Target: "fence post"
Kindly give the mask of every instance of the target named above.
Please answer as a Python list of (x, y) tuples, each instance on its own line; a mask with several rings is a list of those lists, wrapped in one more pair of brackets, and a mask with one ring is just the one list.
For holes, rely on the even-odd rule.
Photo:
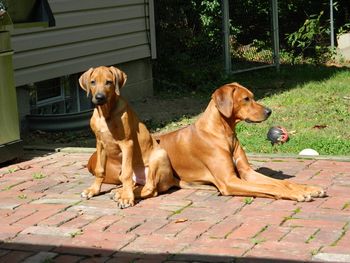
[(152, 59), (156, 59), (157, 58), (156, 43), (156, 39), (155, 20), (155, 15), (154, 8), (155, 8), (154, 4), (154, 0), (149, 0), (148, 9), (149, 7), (149, 25), (151, 50), (151, 57)]
[(229, 41), (230, 31), (229, 12), (229, 4), (228, 0), (222, 0), (222, 18), (223, 30), (224, 50), (224, 63), (226, 75), (231, 73), (231, 62), (230, 45)]
[(335, 45), (334, 34), (334, 25), (333, 8), (333, 0), (330, 0), (330, 30), (331, 46), (332, 50), (333, 50)]
[(274, 62), (276, 66), (276, 68), (279, 72), (280, 67), (280, 63), (279, 44), (279, 33), (278, 14), (278, 0), (272, 0), (272, 17), (273, 35), (273, 39), (274, 57)]

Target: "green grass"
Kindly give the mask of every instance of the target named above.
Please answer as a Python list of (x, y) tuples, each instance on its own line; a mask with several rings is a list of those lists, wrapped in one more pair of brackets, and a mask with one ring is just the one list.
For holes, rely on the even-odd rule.
[[(329, 78), (321, 81), (309, 81), (305, 83), (298, 84), (292, 89), (276, 93), (259, 100), (262, 104), (266, 105), (272, 109), (273, 113), (267, 121), (260, 124), (251, 125), (244, 123), (240, 123), (237, 128), (238, 136), (243, 146), (248, 152), (263, 153), (299, 153), (302, 149), (311, 148), (323, 155), (350, 155), (350, 129), (346, 128), (350, 125), (350, 100), (345, 99), (350, 95), (350, 72), (343, 71), (335, 74)], [(266, 140), (266, 135), (269, 128), (276, 125), (280, 125), (285, 127), (289, 131), (294, 131), (289, 140), (286, 144), (272, 146), (270, 142)], [(323, 126), (326, 128), (314, 128), (318, 126)]]
[(25, 194), (20, 194), (22, 195), (18, 195), (18, 198), (24, 200), (22, 199), (27, 199), (27, 195)]
[(252, 204), (254, 200), (254, 198), (252, 197), (248, 197), (244, 198), (243, 202), (248, 205)]
[[(282, 66), (280, 73), (272, 69), (244, 73), (223, 78), (219, 83), (212, 87), (204, 86), (198, 89), (196, 94), (200, 100), (205, 96), (209, 102), (211, 92), (222, 84), (236, 81), (247, 87), (254, 92), (256, 99), (273, 110), (271, 117), (265, 122), (258, 124), (239, 123), (236, 130), (241, 143), (247, 152), (254, 153), (280, 153), (297, 154), (305, 148), (312, 148), (322, 155), (350, 155), (350, 102), (350, 68), (343, 68), (307, 65), (299, 65), (297, 66)], [(284, 144), (272, 146), (266, 137), (269, 128), (276, 125), (284, 126), (290, 133), (290, 140)], [(174, 122), (170, 122), (160, 130), (166, 131), (171, 127), (180, 127), (184, 123), (194, 122), (196, 116)], [(315, 128), (321, 126), (326, 128)]]
[(39, 180), (47, 177), (46, 176), (46, 175), (40, 172), (36, 172), (32, 174), (33, 179)]

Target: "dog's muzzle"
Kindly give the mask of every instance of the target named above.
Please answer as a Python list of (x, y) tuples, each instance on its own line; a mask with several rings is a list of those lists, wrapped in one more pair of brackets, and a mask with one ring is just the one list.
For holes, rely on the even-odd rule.
[(258, 120), (245, 119), (244, 121), (248, 123), (259, 123), (263, 121), (264, 121), (269, 118), (269, 117), (272, 113), (272, 110), (268, 108), (265, 108), (264, 111), (264, 119)]
[(102, 105), (106, 103), (107, 99), (106, 95), (102, 93), (99, 93), (95, 94), (95, 95), (92, 100), (93, 103), (97, 105)]
[(271, 115), (272, 111), (270, 108), (265, 108), (264, 111), (264, 113), (266, 117), (266, 119)]

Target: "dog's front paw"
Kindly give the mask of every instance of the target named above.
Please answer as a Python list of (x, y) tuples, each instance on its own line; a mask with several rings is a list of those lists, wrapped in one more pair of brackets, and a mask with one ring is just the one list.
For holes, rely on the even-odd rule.
[(97, 190), (95, 189), (91, 187), (86, 189), (81, 193), (81, 197), (83, 198), (90, 199), (90, 198), (99, 194), (99, 190)]
[(113, 199), (117, 202), (118, 207), (121, 209), (127, 208), (135, 205), (135, 201), (134, 196), (132, 191), (131, 194), (124, 190), (125, 191), (116, 191)]
[(327, 196), (325, 190), (323, 188), (314, 186), (307, 186), (307, 187), (306, 191), (310, 193), (312, 197), (325, 197)]

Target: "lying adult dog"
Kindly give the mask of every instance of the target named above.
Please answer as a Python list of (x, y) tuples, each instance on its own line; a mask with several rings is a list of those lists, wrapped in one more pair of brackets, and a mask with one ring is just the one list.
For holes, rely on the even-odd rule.
[(90, 125), (96, 136), (96, 151), (91, 157), (88, 164), (88, 170), (96, 176), (93, 184), (82, 192), (82, 197), (89, 198), (100, 193), (101, 183), (118, 184), (122, 184), (122, 188), (115, 193), (114, 199), (118, 202), (118, 206), (122, 208), (133, 206), (136, 198), (145, 198), (154, 196), (161, 192), (167, 191), (171, 187), (177, 184), (177, 179), (173, 177), (172, 171), (167, 154), (151, 136), (145, 125), (141, 122), (125, 100), (120, 95), (120, 90), (125, 84), (127, 77), (125, 73), (114, 67), (102, 67), (91, 68), (82, 75), (79, 80), (80, 85), (88, 93), (92, 93), (92, 101), (95, 105), (93, 115), (90, 121)]
[(271, 110), (254, 101), (253, 94), (247, 89), (237, 83), (231, 83), (221, 87), (212, 94), (212, 98), (205, 111), (194, 124), (187, 127), (167, 134), (161, 135), (157, 138), (160, 144), (167, 152), (174, 170), (181, 180), (191, 184), (214, 184), (223, 195), (231, 195), (261, 197), (266, 197), (278, 199), (287, 199), (299, 201), (308, 201), (315, 197), (323, 197), (325, 194), (324, 190), (318, 187), (302, 185), (287, 181), (274, 179), (263, 175), (255, 171), (250, 167), (245, 153), (236, 137), (235, 128), (236, 124), (241, 121), (252, 122), (262, 122), (270, 116)]

